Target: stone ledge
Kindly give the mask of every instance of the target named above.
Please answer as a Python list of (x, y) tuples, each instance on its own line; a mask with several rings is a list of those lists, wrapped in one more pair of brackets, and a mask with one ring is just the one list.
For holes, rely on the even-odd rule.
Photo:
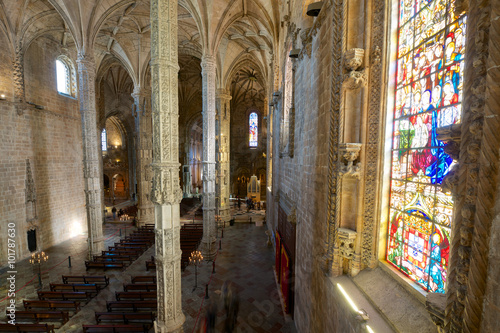
[(382, 268), (384, 264), (380, 262), (379, 267), (373, 270), (365, 269), (355, 277), (351, 279), (366, 300), (370, 303), (392, 328), (396, 332), (412, 333), (429, 332), (437, 332), (437, 328), (432, 321), (425, 307), (425, 295), (415, 289), (412, 293), (402, 284), (407, 283), (395, 277)]

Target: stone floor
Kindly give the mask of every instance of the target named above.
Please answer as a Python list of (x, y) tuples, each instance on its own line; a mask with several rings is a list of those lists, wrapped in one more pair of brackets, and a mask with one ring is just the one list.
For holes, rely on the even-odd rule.
[[(220, 289), (225, 280), (231, 280), (240, 296), (240, 309), (235, 332), (296, 332), (293, 322), (289, 317), (284, 316), (273, 272), (274, 252), (267, 244), (266, 228), (264, 223), (264, 211), (252, 211), (247, 214), (242, 204), (242, 211), (234, 211), (236, 222), (233, 226), (226, 225), (221, 240), (221, 248), (218, 253), (214, 273), (212, 262), (204, 262), (198, 267), (197, 288), (193, 291), (195, 284), (195, 268), (189, 265), (182, 275), (183, 309), (186, 319), (183, 332), (198, 332), (202, 324), (207, 306), (212, 302), (218, 306), (217, 332), (223, 332), (225, 316), (220, 295)], [(110, 277), (111, 283), (87, 304), (63, 326), (56, 324), (57, 332), (82, 332), (81, 323), (95, 324), (94, 311), (105, 311), (106, 300), (113, 300), (115, 291), (123, 291), (123, 283), (130, 283), (130, 277), (136, 275), (154, 275), (153, 271), (147, 272), (145, 268), (145, 262), (154, 252), (154, 247), (150, 248), (135, 262), (123, 271), (119, 270), (108, 270), (104, 272), (96, 270), (85, 271), (84, 261), (86, 257), (86, 235), (81, 235), (47, 250), (50, 259), (41, 267), (44, 290), (48, 290), (48, 283), (61, 283), (61, 275), (106, 275)], [(31, 267), (28, 260), (17, 263), (16, 270), (17, 308), (22, 309), (22, 299), (36, 299), (36, 290), (38, 286), (37, 267)], [(107, 223), (104, 227), (106, 246), (110, 246), (121, 237), (135, 229), (129, 224)], [(9, 274), (4, 268), (0, 274), (0, 321), (5, 322), (5, 310), (8, 303), (6, 282)], [(205, 299), (205, 287), (208, 283), (209, 299)], [(72, 268), (68, 267), (68, 255), (71, 255)], [(219, 238), (223, 230), (219, 229)], [(252, 224), (248, 222), (252, 216)]]

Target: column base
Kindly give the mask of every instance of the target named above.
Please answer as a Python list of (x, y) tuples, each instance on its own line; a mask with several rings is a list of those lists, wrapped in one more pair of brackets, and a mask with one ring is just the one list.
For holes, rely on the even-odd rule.
[(182, 333), (184, 332), (183, 327), (183, 325), (185, 321), (185, 317), (183, 314), (182, 318), (180, 318), (169, 326), (167, 326), (167, 323), (163, 322), (159, 322), (158, 320), (154, 321), (154, 332), (157, 333)]
[(226, 209), (219, 209), (220, 219), (223, 222), (229, 222), (231, 218), (230, 209), (228, 208), (224, 208)]
[(213, 260), (214, 260), (217, 253), (218, 247), (218, 245), (216, 241), (210, 242), (203, 242), (202, 240), (201, 244), (203, 259), (208, 261)]
[[(103, 250), (104, 250), (104, 239), (101, 237), (100, 239), (94, 240), (92, 244), (89, 244), (89, 258), (93, 258), (93, 255), (101, 255)], [(87, 239), (88, 243), (90, 243), (90, 238)]]

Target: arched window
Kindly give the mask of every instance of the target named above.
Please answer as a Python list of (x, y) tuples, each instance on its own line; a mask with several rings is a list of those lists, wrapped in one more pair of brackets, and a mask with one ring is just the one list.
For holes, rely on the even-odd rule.
[(56, 61), (57, 87), (58, 92), (62, 94), (68, 95), (76, 98), (76, 74), (72, 62), (68, 58), (64, 56), (60, 56)]
[(256, 112), (252, 112), (249, 116), (249, 146), (252, 147), (257, 147), (258, 145), (258, 116)]
[(443, 150), (444, 143), (438, 139), (435, 129), (460, 122), (462, 94), (463, 60), (464, 55), (466, 18), (463, 13), (456, 17), (453, 0), (404, 0), (399, 3), (397, 32), (398, 38), (396, 61), (397, 71), (395, 87), (395, 101), (393, 117), (390, 198), (386, 260), (427, 291), (445, 293), (449, 258), (453, 203), (451, 194), (443, 191), (440, 185), (455, 161)]
[(107, 136), (106, 129), (103, 129), (102, 133), (101, 134), (101, 138), (102, 152), (107, 152)]

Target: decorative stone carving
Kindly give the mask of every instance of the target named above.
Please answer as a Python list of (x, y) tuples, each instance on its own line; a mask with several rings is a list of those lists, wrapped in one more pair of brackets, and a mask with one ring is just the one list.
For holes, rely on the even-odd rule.
[(26, 221), (31, 225), (30, 228), (36, 228), (37, 217), (36, 192), (34, 180), (32, 175), (31, 166), (28, 158), (26, 161), (26, 169), (25, 192), (26, 216)]
[(371, 56), (371, 64), (374, 65), (378, 65), (381, 61), (381, 49), (379, 45), (375, 45), (375, 46), (373, 49)]
[(349, 71), (354, 71), (356, 70), (362, 65), (364, 57), (364, 49), (358, 48), (353, 48), (345, 52), (344, 57), (344, 64), (345, 68)]
[(344, 66), (348, 71), (348, 73), (344, 75), (344, 86), (349, 90), (353, 90), (357, 89), (366, 84), (367, 79), (366, 75), (365, 70), (359, 71), (358, 70), (363, 63), (364, 55), (364, 49), (357, 48), (353, 48), (345, 52), (344, 57)]
[(181, 291), (181, 279), (180, 262), (182, 253), (180, 249), (180, 225), (179, 204), (182, 197), (182, 193), (179, 183), (179, 175), (178, 136), (178, 73), (177, 14), (178, 0), (152, 0), (150, 13), (151, 21), (151, 61), (152, 105), (153, 161), (152, 165), (153, 181), (151, 199), (155, 205), (156, 258), (158, 294), (158, 316), (155, 322), (155, 332), (161, 333), (172, 332), (181, 332), (185, 317), (182, 312)]
[(350, 260), (354, 258), (355, 250), (354, 245), (357, 235), (356, 231), (344, 228), (339, 228), (338, 232), (339, 242), (339, 252), (340, 256), (346, 259)]
[(231, 95), (226, 90), (218, 89), (217, 92), (217, 115), (219, 126), (218, 132), (217, 134), (219, 138), (218, 143), (218, 157), (219, 155), (217, 166), (219, 182), (217, 187), (218, 191), (217, 195), (219, 198), (219, 214), (221, 222), (227, 222), (231, 219), (230, 208), (230, 202), (229, 200), (230, 192), (229, 182), (230, 166), (230, 105)]
[(364, 69), (361, 71), (351, 71), (348, 73), (344, 75), (344, 85), (346, 89), (350, 90), (354, 90), (366, 85), (367, 79), (367, 77)]
[(438, 293), (428, 293), (426, 297), (426, 302), (425, 306), (432, 320), (437, 327), (439, 333), (445, 333), (444, 326), (444, 322), (446, 302), (446, 295)]
[(339, 172), (343, 175), (352, 177), (359, 178), (361, 169), (359, 161), (355, 166), (354, 163), (358, 157), (362, 146), (362, 144), (358, 143), (344, 143), (339, 145), (339, 154), (347, 163), (341, 164)]
[(202, 250), (204, 259), (211, 260), (215, 257), (217, 249), (216, 242), (216, 238), (217, 232), (215, 218), (215, 194), (216, 189), (215, 184), (215, 168), (216, 164), (215, 157), (215, 139), (216, 135), (215, 131), (216, 109), (216, 64), (215, 57), (206, 55), (202, 59), (201, 65), (202, 69), (203, 101), (203, 227)]
[(88, 233), (89, 256), (100, 254), (103, 249), (102, 224), (103, 219), (102, 214), (102, 208), (101, 195), (102, 191), (100, 178), (102, 173), (99, 152), (99, 144), (97, 132), (97, 120), (95, 86), (95, 66), (94, 59), (89, 55), (80, 53), (77, 60), (78, 68), (80, 103), (80, 111), (82, 115), (83, 162), (86, 202), (87, 219), (89, 228)]
[(24, 71), (24, 53), (21, 45), (20, 44), (16, 46), (16, 52), (15, 57), (13, 63), (13, 76), (14, 90), (15, 100), (18, 104), (16, 106), (16, 111), (18, 115), (22, 115), (24, 112), (25, 94)]
[(152, 160), (152, 126), (151, 107), (149, 102), (151, 99), (151, 92), (138, 86), (136, 86), (132, 95), (134, 99), (135, 113), (135, 126), (136, 148), (136, 170), (137, 188), (138, 210), (137, 217), (139, 226), (146, 224), (154, 224), (154, 206), (150, 199), (152, 174), (151, 166)]
[(325, 274), (331, 274), (335, 275), (339, 274), (338, 255), (338, 246), (337, 248), (340, 208), (340, 201), (341, 181), (339, 171), (338, 151), (340, 139), (343, 137), (343, 130), (342, 126), (344, 118), (344, 100), (341, 93), (342, 89), (344, 69), (341, 61), (346, 42), (346, 33), (344, 27), (346, 18), (347, 0), (333, 0), (332, 6), (336, 9), (332, 11), (332, 29), (333, 33), (332, 46), (331, 81), (331, 93), (330, 98), (331, 102), (330, 121), (328, 175), (328, 214), (327, 237), (325, 244), (323, 263), (324, 262)]
[(300, 55), (300, 59), (302, 59), (304, 55), (305, 53), (309, 59), (311, 57), (312, 47), (312, 40), (313, 38), (311, 32), (311, 28), (305, 28), (300, 34), (300, 35), (302, 43), (302, 49)]
[(386, 9), (387, 3), (382, 0), (374, 0), (373, 7), (371, 34), (372, 55), (368, 87), (369, 94), (368, 101), (368, 109), (366, 129), (367, 136), (364, 148), (365, 153), (363, 159), (364, 189), (365, 187), (363, 202), (363, 224), (361, 234), (361, 259), (364, 266), (374, 267), (378, 261), (375, 252), (375, 228), (378, 224), (377, 196), (379, 192), (379, 165), (380, 152), (383, 147), (383, 140), (381, 139), (380, 112), (381, 108), (383, 91), (384, 74), (380, 54), (384, 54), (384, 39), (385, 35), (384, 24), (386, 21)]

